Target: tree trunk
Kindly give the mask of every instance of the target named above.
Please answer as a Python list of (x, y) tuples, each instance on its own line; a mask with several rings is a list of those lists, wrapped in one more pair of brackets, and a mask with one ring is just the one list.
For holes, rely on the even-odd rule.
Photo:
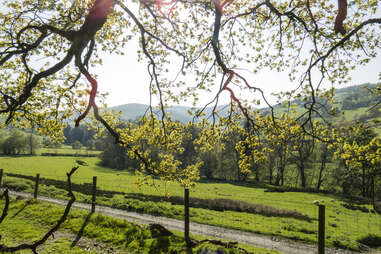
[(254, 163), (254, 156), (255, 155), (251, 154), (253, 165), (253, 170), (255, 173), (255, 179), (258, 183), (259, 181), (259, 169), (258, 165)]
[(273, 169), (271, 164), (269, 167), (269, 184), (273, 184), (272, 183)]
[(285, 165), (282, 165), (281, 171), (280, 174), (280, 178), (281, 180), (280, 185), (283, 186), (284, 184), (284, 173)]
[(258, 183), (259, 181), (259, 167), (257, 166), (255, 166), (255, 179)]
[(321, 163), (319, 173), (318, 179), (316, 187), (316, 190), (320, 190), (323, 179), (322, 178), (322, 174), (326, 166), (327, 156), (328, 150), (326, 145), (324, 145), (323, 150), (321, 157)]
[(270, 155), (270, 160), (268, 166), (269, 164), (269, 184), (272, 184), (273, 177), (273, 173), (274, 161), (272, 157)]
[(374, 175), (372, 175), (371, 178), (371, 194), (372, 204), (374, 211), (376, 211), (375, 196), (375, 186), (374, 179)]
[(277, 173), (275, 181), (275, 185), (277, 185), (278, 186), (280, 182), (280, 167), (278, 167)]
[(305, 170), (304, 163), (301, 163), (299, 170), (300, 170), (301, 184), (301, 186), (304, 190), (306, 187), (306, 183)]
[(283, 185), (284, 183), (284, 166), (285, 168), (284, 161), (284, 157), (282, 153), (282, 150), (279, 155), (279, 162), (277, 175), (275, 185)]
[(237, 172), (237, 181), (240, 182), (241, 180), (241, 171), (239, 165), (239, 155), (236, 149), (235, 152), (234, 160), (236, 164)]
[(299, 163), (297, 163), (297, 167), (298, 167), (300, 173), (301, 185), (302, 189), (305, 189), (306, 187), (306, 182), (305, 171), (304, 158), (301, 150), (300, 149), (298, 150), (299, 156)]
[(362, 191), (362, 196), (364, 197), (368, 196), (366, 194), (366, 185), (365, 180), (366, 182), (365, 177), (365, 169), (366, 168), (362, 167), (362, 188), (361, 193)]
[(248, 175), (247, 173), (243, 173), (245, 174), (241, 174), (241, 180), (242, 182), (246, 182)]
[(31, 129), (29, 140), (30, 150), (30, 155), (33, 155), (33, 129)]

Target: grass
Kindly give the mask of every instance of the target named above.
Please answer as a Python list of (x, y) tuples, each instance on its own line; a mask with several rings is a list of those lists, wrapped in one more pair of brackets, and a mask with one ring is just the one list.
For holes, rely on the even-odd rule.
[(99, 154), (100, 152), (101, 151), (88, 150), (84, 147), (80, 149), (72, 149), (72, 147), (70, 146), (61, 146), (63, 147), (53, 148), (40, 148), (37, 150), (37, 154), (40, 155), (44, 153), (59, 154), (75, 154), (82, 155), (95, 154)]
[[(83, 210), (72, 209), (69, 214), (68, 219), (64, 223), (54, 239), (49, 239), (43, 246), (38, 249), (39, 253), (118, 253), (186, 253), (185, 243), (180, 232), (176, 232), (171, 236), (153, 236), (147, 226), (130, 223), (126, 221), (97, 214), (93, 214), (90, 219), (83, 232), (84, 241), (77, 244), (75, 248), (70, 248), (71, 243), (83, 224), (88, 214)], [(33, 200), (13, 200), (10, 207), (8, 216), (0, 226), (0, 233), (2, 236), (0, 243), (12, 246), (25, 242), (32, 242), (40, 238), (53, 225), (63, 212), (64, 207)], [(220, 253), (240, 253), (238, 249), (233, 247), (226, 248), (207, 243), (198, 246), (193, 249), (194, 253), (199, 253), (203, 250), (220, 250)], [(264, 254), (266, 253), (275, 254), (279, 252), (242, 245), (238, 247), (244, 248), (248, 251), (255, 253)], [(193, 239), (202, 240), (205, 238), (198, 236), (192, 236)], [(29, 251), (21, 251), (17, 253), (29, 253)], [(0, 202), (0, 208), (3, 208), (3, 202)]]
[[(359, 250), (361, 246), (357, 240), (367, 234), (381, 235), (381, 216), (371, 213), (348, 209), (343, 206), (347, 202), (334, 195), (325, 194), (294, 192), (266, 192), (266, 186), (259, 187), (248, 184), (213, 182), (201, 182), (189, 191), (192, 198), (209, 199), (229, 199), (246, 202), (252, 204), (260, 204), (270, 206), (279, 209), (284, 209), (297, 212), (312, 218), (311, 221), (273, 216), (265, 216), (257, 214), (227, 210), (218, 211), (201, 208), (191, 208), (191, 220), (197, 222), (271, 235), (280, 236), (312, 243), (317, 243), (317, 206), (313, 205), (313, 200), (325, 200), (327, 224), (327, 245)], [(175, 184), (166, 184), (160, 181), (156, 181), (156, 188), (145, 186), (138, 188), (133, 184), (137, 177), (127, 171), (117, 171), (98, 166), (99, 158), (78, 158), (87, 162), (89, 166), (80, 168), (73, 178), (73, 182), (78, 184), (91, 183), (94, 175), (98, 176), (98, 189), (103, 190), (108, 190), (97, 197), (97, 202), (103, 204), (123, 209), (182, 219), (183, 213), (183, 205), (172, 203), (165, 197), (166, 191), (172, 196), (183, 196), (183, 188)], [(67, 171), (74, 165), (77, 158), (63, 157), (36, 157), (0, 157), (0, 165), (6, 172), (33, 175), (40, 173), (41, 177), (65, 181)], [(64, 198), (67, 193), (63, 190), (53, 186), (40, 185), (40, 194)], [(27, 192), (33, 192), (33, 182), (6, 176), (5, 181), (12, 182), (16, 186), (23, 186)], [(91, 196), (82, 193), (78, 193), (79, 200), (87, 202), (91, 201)], [(368, 210), (372, 210), (371, 205), (364, 205)]]

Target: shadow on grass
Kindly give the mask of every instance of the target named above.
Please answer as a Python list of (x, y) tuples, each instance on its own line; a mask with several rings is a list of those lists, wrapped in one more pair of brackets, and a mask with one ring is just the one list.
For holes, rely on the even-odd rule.
[[(220, 198), (212, 199), (190, 198), (190, 206), (194, 208), (201, 208), (219, 211), (231, 211), (244, 212), (258, 214), (269, 217), (284, 217), (293, 218), (311, 222), (313, 219), (308, 216), (294, 210), (280, 209), (267, 205), (248, 203), (249, 202)], [(97, 196), (102, 197), (111, 198), (115, 195), (122, 195), (126, 199), (138, 200), (144, 202), (148, 201), (155, 202), (169, 202), (175, 205), (184, 205), (184, 198), (180, 196), (165, 197), (157, 195), (145, 195), (138, 193), (127, 193), (116, 191), (110, 191), (97, 189)], [(78, 184), (72, 183), (72, 190), (87, 195), (92, 195), (92, 184), (88, 183)], [(57, 188), (67, 190), (66, 182), (52, 179), (40, 178), (40, 183), (46, 185), (53, 185)], [(34, 180), (35, 176), (27, 176), (16, 174), (8, 174), (8, 176), (18, 177), (26, 179)], [(130, 206), (124, 208), (122, 203), (121, 206), (115, 206), (115, 208), (140, 212), (145, 212), (140, 210), (138, 211)]]
[(209, 179), (205, 178), (201, 178), (197, 183), (210, 184), (229, 184), (242, 187), (253, 188), (261, 188), (265, 189), (265, 188), (269, 187), (269, 185), (265, 183), (261, 183), (256, 181), (251, 181), (253, 180), (241, 182), (233, 180), (228, 180), (216, 178)]
[[(281, 209), (266, 205), (249, 203), (244, 201), (235, 200), (222, 198), (210, 199), (194, 198), (190, 197), (190, 206), (194, 208), (201, 208), (218, 211), (230, 211), (245, 212), (249, 213), (258, 214), (269, 217), (280, 217), (293, 218), (310, 222), (315, 219), (294, 210)], [(184, 198), (179, 196), (171, 196), (167, 198), (160, 196), (148, 195), (144, 195), (136, 193), (130, 193), (124, 196), (127, 199), (133, 199), (142, 201), (165, 202), (169, 202), (175, 205), (184, 205)]]
[(95, 167), (93, 169), (94, 171), (102, 173), (110, 173), (118, 175), (120, 174), (122, 175), (126, 175), (135, 176), (134, 171), (126, 170), (116, 169), (110, 168), (101, 164), (102, 163), (99, 162), (95, 163)]
[(79, 231), (71, 245), (71, 248), (75, 247), (77, 243), (78, 243), (82, 236), (84, 232), (85, 228), (89, 222), (90, 220), (90, 219), (94, 213), (95, 212), (90, 211), (90, 212), (87, 216)]
[[(40, 178), (40, 184), (47, 185), (52, 185), (59, 189), (68, 190), (66, 181), (52, 179), (44, 178)], [(87, 195), (92, 195), (92, 183), (86, 183), (80, 184), (72, 183), (72, 190)], [(116, 194), (124, 195), (125, 193), (124, 192), (114, 191), (108, 191), (97, 189), (97, 193), (99, 196), (103, 196), (109, 198)], [(36, 177), (35, 176), (21, 175), (22, 174), (7, 173), (7, 176), (25, 179), (33, 181), (35, 181)]]
[(17, 216), (29, 206), (29, 205), (34, 204), (35, 199), (34, 201), (34, 199), (31, 199), (27, 200), (23, 206), (10, 218), (15, 218)]

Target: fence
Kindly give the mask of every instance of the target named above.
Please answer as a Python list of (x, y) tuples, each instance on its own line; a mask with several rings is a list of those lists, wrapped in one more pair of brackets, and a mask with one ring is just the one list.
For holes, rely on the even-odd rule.
[[(221, 200), (222, 204), (217, 204), (209, 200), (212, 204), (202, 203), (202, 199), (190, 198), (190, 189), (184, 189), (184, 197), (174, 196), (169, 198), (152, 195), (146, 195), (120, 191), (123, 179), (113, 182), (116, 188), (104, 189), (98, 187), (100, 178), (94, 176), (91, 183), (91, 178), (74, 176), (72, 180), (73, 191), (77, 193), (79, 201), (91, 203), (92, 211), (94, 213), (96, 203), (122, 209), (150, 213), (154, 215), (163, 215), (154, 210), (146, 211), (146, 207), (141, 208), (137, 202), (170, 202), (178, 216), (184, 218), (184, 235), (188, 246), (191, 244), (189, 233), (189, 222), (192, 217), (202, 217), (210, 223), (231, 228), (227, 222), (234, 222), (234, 227), (249, 231), (273, 236), (273, 240), (285, 236), (289, 238), (316, 244), (319, 254), (323, 253), (327, 245), (332, 246), (351, 253), (350, 249), (356, 249), (358, 245), (364, 246), (357, 239), (370, 234), (381, 235), (381, 217), (364, 210), (361, 206), (353, 206), (347, 211), (330, 204), (330, 200), (324, 201), (317, 205), (310, 202), (294, 202), (272, 199), (271, 202), (277, 204), (278, 210), (270, 210), (266, 205), (250, 206), (244, 202), (228, 202), (226, 198)], [(66, 183), (64, 175), (57, 181), (57, 175), (46, 174), (41, 177), (39, 173), (34, 176), (19, 174), (15, 171), (4, 174), (3, 170), (0, 170), (0, 188), (4, 181), (8, 186), (17, 190), (31, 192), (36, 199), (39, 194), (55, 196), (60, 189), (64, 193), (66, 189)], [(20, 185), (12, 185), (16, 178), (25, 180), (29, 184), (21, 184), (22, 189), (17, 189)], [(256, 204), (269, 204), (268, 200), (252, 197)], [(214, 210), (218, 215), (214, 217), (201, 208)], [(294, 253), (308, 253), (301, 246), (299, 250), (295, 248)], [(241, 216), (233, 211), (250, 211)], [(125, 185), (125, 189), (137, 187)], [(292, 209), (296, 211), (293, 213), (285, 213)], [(302, 210), (306, 212), (301, 215), (297, 212)], [(127, 202), (136, 203), (135, 207), (131, 205)], [(303, 192), (298, 194), (303, 200)], [(276, 244), (269, 247), (276, 249)], [(278, 212), (277, 216), (271, 215)], [(40, 184), (44, 187), (39, 189)]]

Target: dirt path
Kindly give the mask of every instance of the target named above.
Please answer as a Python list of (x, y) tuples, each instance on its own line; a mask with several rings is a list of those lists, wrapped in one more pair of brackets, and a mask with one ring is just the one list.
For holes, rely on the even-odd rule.
[[(190, 232), (194, 234), (229, 240), (249, 245), (278, 251), (287, 254), (313, 254), (317, 253), (317, 246), (305, 244), (281, 238), (266, 236), (258, 234), (242, 231), (213, 226), (191, 222), (190, 225)], [(137, 223), (145, 224), (158, 223), (166, 227), (166, 228), (180, 231), (184, 231), (184, 222), (180, 220), (137, 213), (97, 205), (96, 208), (97, 213), (114, 217)], [(65, 205), (67, 201), (40, 196), (38, 199), (44, 201), (61, 205)], [(325, 253), (330, 254), (351, 254), (356, 252), (327, 248)], [(90, 210), (92, 205), (88, 204), (75, 202), (73, 207), (85, 210)], [(10, 191), (11, 195), (16, 195), (28, 198), (32, 198), (31, 194)], [(366, 252), (369, 254), (380, 254), (381, 252)]]

